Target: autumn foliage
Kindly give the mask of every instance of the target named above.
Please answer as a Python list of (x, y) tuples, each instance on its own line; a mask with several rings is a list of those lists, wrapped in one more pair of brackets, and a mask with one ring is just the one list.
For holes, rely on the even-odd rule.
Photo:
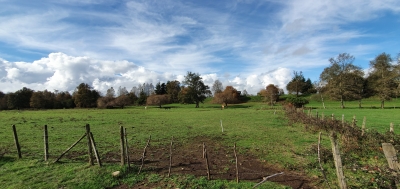
[(235, 88), (231, 86), (227, 86), (224, 91), (217, 93), (214, 96), (213, 102), (216, 103), (222, 103), (226, 106), (229, 104), (235, 104), (240, 102), (240, 92), (238, 92)]

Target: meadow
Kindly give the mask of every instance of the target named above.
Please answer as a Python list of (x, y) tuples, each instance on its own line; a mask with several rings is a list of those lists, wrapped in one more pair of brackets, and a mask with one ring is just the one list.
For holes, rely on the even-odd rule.
[[(221, 152), (212, 154), (215, 159), (227, 158), (227, 162), (232, 163), (232, 148), (235, 142), (238, 150), (239, 162), (253, 158), (259, 162), (261, 167), (273, 168), (273, 170), (285, 172), (285, 175), (297, 175), (301, 178), (305, 178), (307, 185), (325, 189), (327, 186), (319, 169), (316, 148), (318, 133), (308, 131), (300, 124), (289, 125), (281, 106), (271, 107), (263, 103), (252, 102), (228, 106), (222, 111), (220, 106), (206, 103), (197, 108), (192, 105), (172, 104), (170, 110), (160, 109), (156, 107), (128, 107), (124, 109), (84, 109), (0, 111), (0, 150), (0, 183), (9, 188), (111, 188), (120, 186), (150, 188), (249, 188), (263, 179), (242, 180), (238, 183), (233, 180), (219, 179), (214, 171), (214, 179), (208, 181), (204, 175), (180, 174), (176, 172), (169, 178), (163, 173), (157, 172), (148, 165), (141, 174), (137, 174), (137, 165), (133, 165), (133, 170), (128, 171), (125, 166), (119, 165), (119, 126), (127, 127), (128, 139), (133, 159), (137, 161), (150, 135), (151, 141), (149, 159), (156, 159), (157, 150), (165, 150), (166, 156), (172, 136), (177, 150), (186, 150), (188, 155), (198, 152), (196, 145), (206, 142), (210, 151)], [(52, 163), (62, 152), (84, 134), (86, 124), (90, 124), (101, 158), (105, 159), (103, 167), (89, 166), (87, 162), (88, 157), (85, 142), (81, 142), (58, 163)], [(340, 115), (344, 112), (352, 115), (356, 112), (363, 116), (367, 116), (367, 125), (384, 132), (388, 124), (377, 125), (370, 116), (375, 115), (381, 117), (391, 114), (392, 121), (399, 120), (395, 110), (365, 109), (360, 112), (354, 108), (342, 110), (332, 108), (328, 109), (312, 109), (329, 114)], [(354, 171), (352, 166), (348, 166), (344, 174), (348, 176), (350, 186), (357, 187), (373, 184), (368, 181), (376, 175), (365, 173), (361, 170)], [(328, 137), (325, 133), (321, 144), (327, 158), (323, 165), (330, 183), (335, 185), (336, 181), (334, 166), (329, 154), (330, 144)], [(352, 163), (362, 166), (366, 164), (383, 166), (385, 163), (384, 154), (371, 152), (371, 156), (365, 157)], [(48, 125), (49, 129), (50, 158), (47, 162), (43, 160), (43, 125)], [(16, 125), (22, 152), (22, 159), (18, 159), (13, 139), (11, 125)], [(278, 178), (262, 184), (257, 188), (289, 188), (287, 184)], [(121, 171), (123, 176), (117, 177), (110, 176), (113, 171)], [(319, 102), (311, 102), (310, 106), (316, 107)], [(232, 167), (226, 166), (223, 171), (231, 171)], [(266, 177), (273, 172), (264, 172)], [(221, 120), (224, 131), (222, 133)], [(211, 167), (216, 170), (221, 168)]]

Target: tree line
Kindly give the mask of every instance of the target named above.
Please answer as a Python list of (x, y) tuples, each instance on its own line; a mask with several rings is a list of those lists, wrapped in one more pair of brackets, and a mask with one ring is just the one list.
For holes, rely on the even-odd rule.
[[(101, 95), (101, 93), (85, 83), (78, 85), (72, 94), (66, 91), (35, 91), (25, 87), (17, 91), (6, 94), (0, 91), (0, 110), (33, 108), (38, 109), (87, 108), (99, 107), (97, 108), (123, 108), (129, 105), (155, 105), (160, 107), (163, 105), (172, 103), (195, 104), (196, 109), (208, 97), (213, 97), (211, 102), (224, 105), (239, 103), (244, 102), (249, 100), (249, 96), (246, 90), (239, 91), (232, 86), (223, 87), (222, 83), (218, 80), (215, 81), (211, 88), (203, 83), (201, 76), (197, 73), (187, 72), (182, 83), (176, 80), (163, 83), (160, 82), (155, 85), (146, 83), (133, 88), (129, 91), (124, 87), (120, 87), (116, 90), (112, 87), (108, 89), (105, 95)], [(302, 72), (294, 71), (292, 79), (286, 86), (287, 91), (291, 95), (286, 98), (287, 101), (298, 107), (308, 103), (308, 100), (303, 97), (305, 95), (314, 94), (314, 98), (323, 102), (324, 97), (330, 99), (339, 101), (342, 108), (346, 108), (344, 102), (358, 100), (359, 102), (359, 107), (362, 107), (362, 99), (376, 96), (381, 102), (381, 108), (384, 108), (384, 102), (398, 96), (400, 91), (400, 60), (399, 56), (394, 62), (391, 55), (384, 53), (380, 54), (370, 61), (370, 70), (367, 74), (358, 66), (353, 64), (355, 57), (347, 53), (343, 53), (335, 57), (329, 59), (330, 65), (324, 69), (320, 75), (320, 80), (313, 82), (309, 79), (305, 79)], [(284, 94), (283, 89), (278, 86), (273, 84), (269, 84), (252, 98), (273, 105), (278, 101), (280, 96)]]
[(384, 108), (385, 101), (390, 100), (399, 96), (400, 88), (400, 55), (394, 61), (390, 54), (382, 53), (378, 55), (369, 63), (370, 67), (368, 72), (366, 73), (358, 66), (354, 65), (355, 57), (347, 53), (342, 53), (337, 56), (329, 59), (330, 65), (324, 69), (320, 75), (320, 80), (313, 83), (313, 87), (309, 88), (311, 82), (309, 80), (305, 80), (301, 72), (294, 72), (294, 76), (287, 86), (287, 90), (292, 94), (295, 94), (297, 98), (291, 98), (296, 100), (300, 100), (299, 94), (319, 93), (314, 97), (323, 102), (324, 97), (330, 99), (339, 101), (341, 108), (345, 108), (345, 101), (358, 101), (360, 109), (362, 106), (362, 99), (373, 97), (380, 99), (380, 107)]

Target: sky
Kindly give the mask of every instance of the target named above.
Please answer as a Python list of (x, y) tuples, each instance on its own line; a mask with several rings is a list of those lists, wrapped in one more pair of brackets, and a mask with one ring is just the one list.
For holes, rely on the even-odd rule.
[(188, 71), (200, 74), (205, 84), (211, 87), (215, 80), (221, 81), (224, 87), (230, 85), (239, 90), (245, 90), (250, 94), (255, 94), (269, 84), (274, 84), (284, 89), (293, 76), (293, 71), (302, 72), (305, 77), (317, 82), (321, 71), (330, 64), (328, 59), (342, 53), (349, 53), (355, 57), (354, 64), (367, 70), (372, 59), (383, 52), (391, 54), (394, 59), (400, 52), (400, 0), (326, 0), (322, 1), (308, 0), (185, 0), (122, 0), (115, 1), (101, 0), (0, 0), (0, 92), (15, 92), (23, 87), (27, 87), (36, 91), (72, 91), (81, 83), (86, 83), (103, 93), (110, 88), (125, 87), (129, 90), (133, 87), (146, 83), (163, 83), (174, 80), (182, 81)]

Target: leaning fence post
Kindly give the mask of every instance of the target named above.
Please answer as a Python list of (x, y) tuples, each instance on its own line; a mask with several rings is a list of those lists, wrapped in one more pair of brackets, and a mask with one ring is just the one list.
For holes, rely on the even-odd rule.
[(98, 152), (94, 138), (92, 132), (90, 132), (90, 137), (93, 150), (94, 150), (95, 156), (99, 166), (101, 167), (102, 165)]
[(335, 131), (331, 131), (330, 138), (332, 147), (332, 151), (334, 159), (336, 169), (336, 173), (338, 178), (339, 185), (341, 189), (346, 189), (347, 187), (345, 179), (343, 172), (342, 162), (340, 154), (339, 147), (337, 139), (337, 135), (333, 132)]
[(48, 137), (48, 129), (47, 125), (44, 125), (44, 160), (47, 161), (49, 157), (48, 150), (49, 150)]
[(22, 158), (20, 146), (18, 139), (16, 128), (16, 126), (14, 125), (12, 125), (13, 133), (14, 137), (14, 141), (17, 149), (18, 154), (18, 158)]
[(86, 134), (88, 141), (88, 149), (89, 163), (90, 165), (94, 165), (93, 159), (92, 144), (90, 134), (90, 125), (88, 124), (86, 124)]

